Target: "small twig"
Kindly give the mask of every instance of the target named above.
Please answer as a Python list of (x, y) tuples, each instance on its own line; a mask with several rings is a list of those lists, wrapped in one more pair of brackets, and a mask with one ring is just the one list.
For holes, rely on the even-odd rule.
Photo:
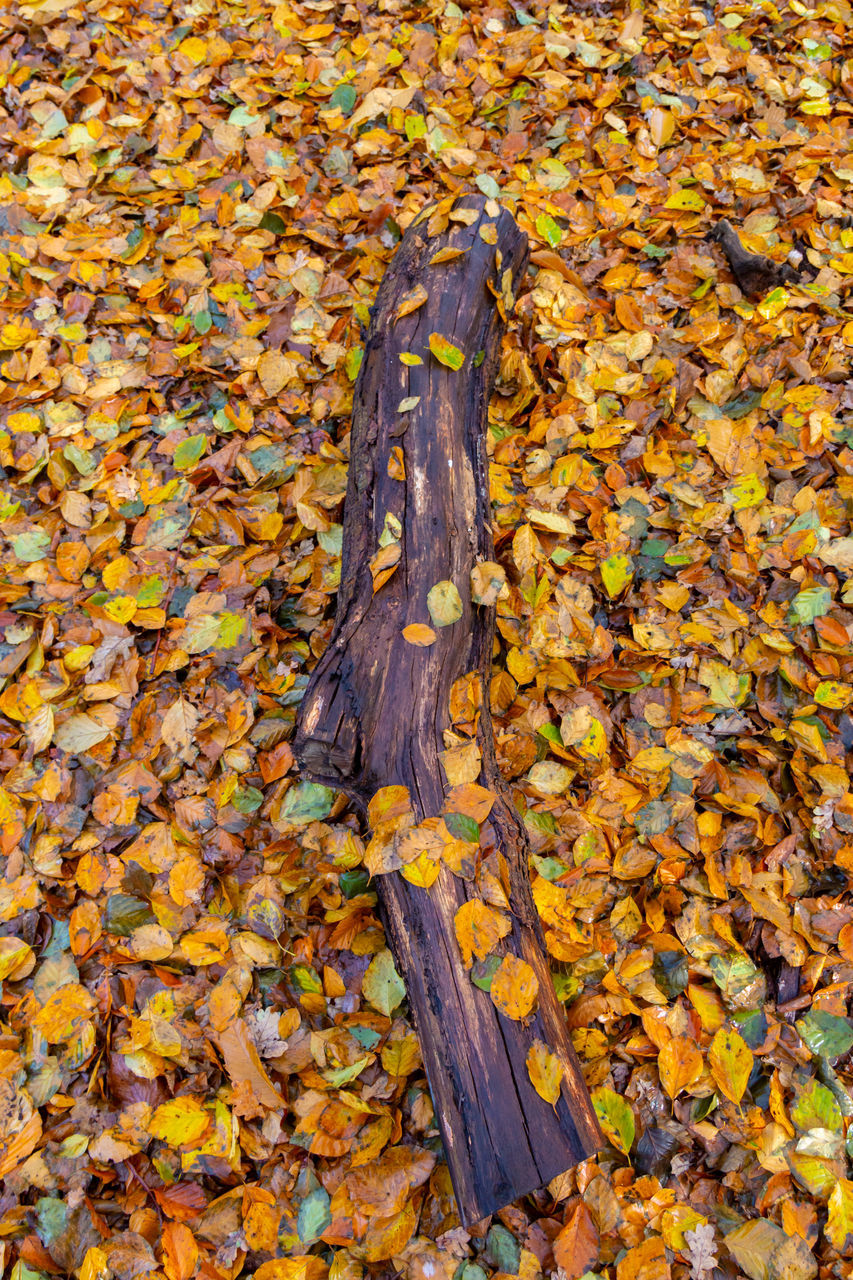
[(804, 993), (776, 1006), (776, 1013), (784, 1014), (796, 1012), (811, 1005), (813, 998), (811, 994)]
[(156, 1197), (151, 1189), (142, 1177), (128, 1160), (126, 1166), (130, 1173), (136, 1178), (152, 1201), (160, 1223), (162, 1227), (163, 1219), (162, 1214), (158, 1203)]

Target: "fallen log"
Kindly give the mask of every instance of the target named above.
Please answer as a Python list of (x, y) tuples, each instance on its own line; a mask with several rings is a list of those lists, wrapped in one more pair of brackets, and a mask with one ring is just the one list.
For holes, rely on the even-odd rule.
[[(411, 806), (396, 835), (387, 836), (376, 857), (399, 869), (374, 877), (391, 947), (406, 988), (462, 1220), (472, 1223), (550, 1180), (602, 1147), (601, 1135), (549, 971), (528, 875), (528, 849), (524, 828), (496, 763), (488, 699), (495, 608), (471, 602), (471, 568), (493, 557), (485, 436), (488, 402), (498, 363), (502, 322), (527, 263), (527, 240), (511, 216), (492, 201), (466, 197), (420, 216), (407, 231), (379, 288), (354, 397), (340, 588), (333, 634), (311, 677), (300, 709), (294, 748), (304, 776), (342, 790), (375, 819), (388, 795)], [(454, 928), (461, 906), (485, 899), (508, 932), (493, 949), (498, 958), (511, 955), (505, 975), (528, 987), (511, 1017), (499, 1012), (482, 965), (480, 987), (472, 982), (472, 955), (463, 958)], [(441, 752), (454, 743), (466, 744), (483, 809), (490, 807), (478, 833), (463, 822), (440, 823), (454, 793), (444, 779)], [(532, 1084), (527, 1059), (535, 1043), (549, 1065), (560, 1062), (552, 1106)], [(425, 849), (445, 848), (420, 884), (408, 863), (421, 838)], [(526, 1000), (537, 983), (539, 994), (526, 1017)], [(454, 690), (457, 722), (452, 728), (450, 702)]]

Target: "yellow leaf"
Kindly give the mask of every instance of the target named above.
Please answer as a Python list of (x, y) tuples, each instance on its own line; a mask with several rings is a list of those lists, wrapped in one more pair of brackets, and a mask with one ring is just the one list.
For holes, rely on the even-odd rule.
[(198, 37), (192, 36), (182, 40), (178, 47), (178, 51), (186, 56), (189, 60), (198, 65), (203, 63), (207, 55), (207, 46), (204, 40)]
[(853, 698), (853, 687), (833, 680), (826, 680), (819, 683), (815, 689), (813, 696), (816, 703), (831, 709), (843, 709), (847, 707)]
[(452, 581), (444, 580), (435, 584), (427, 594), (427, 605), (430, 616), (436, 627), (443, 627), (451, 625), (462, 617), (463, 609), (461, 598), (458, 589)]
[(536, 1039), (528, 1052), (526, 1063), (529, 1077), (535, 1090), (548, 1104), (555, 1105), (559, 1099), (564, 1072), (564, 1067), (559, 1057), (551, 1051), (543, 1041)]
[(328, 1273), (328, 1264), (322, 1259), (314, 1255), (275, 1258), (262, 1264), (254, 1270), (254, 1280), (324, 1280)]
[(739, 1103), (745, 1092), (754, 1061), (752, 1052), (737, 1031), (720, 1028), (715, 1036), (708, 1053), (708, 1060), (710, 1071), (715, 1083), (722, 1093), (734, 1103)]
[(13, 936), (0, 937), (0, 981), (8, 980), (15, 981), (27, 976), (35, 966), (35, 955), (28, 943)]
[(450, 247), (446, 247), (437, 251), (429, 260), (429, 265), (436, 265), (453, 260), (466, 254), (468, 249), (463, 249)]
[(616, 1280), (670, 1280), (671, 1270), (667, 1260), (664, 1242), (660, 1237), (654, 1236), (646, 1239), (640, 1244), (632, 1248), (621, 1258), (616, 1267)]
[(495, 947), (500, 940), (510, 932), (511, 926), (506, 917), (489, 907), (477, 897), (463, 904), (457, 911), (454, 918), (455, 931), (465, 967), (471, 968), (474, 956), (479, 960), (485, 959)]
[(684, 1235), (685, 1231), (693, 1231), (698, 1226), (707, 1224), (708, 1219), (688, 1205), (677, 1204), (664, 1211), (661, 1220), (661, 1234), (665, 1244), (669, 1248), (681, 1251), (685, 1250), (687, 1246)]
[(206, 927), (203, 926), (193, 930), (183, 936), (180, 943), (181, 950), (187, 962), (196, 967), (221, 963), (229, 949), (229, 939), (225, 928), (217, 923)]
[(413, 860), (401, 868), (400, 873), (404, 879), (420, 888), (429, 888), (438, 877), (440, 869), (440, 863), (431, 859), (426, 852), (422, 852)]
[(748, 474), (736, 478), (725, 493), (726, 499), (730, 502), (735, 510), (742, 510), (760, 505), (767, 495), (766, 484), (755, 474)]
[(501, 1014), (515, 1020), (522, 1020), (530, 1014), (537, 1000), (539, 986), (537, 977), (529, 964), (513, 955), (509, 954), (504, 956), (492, 980), (490, 991), (493, 1002)]
[(600, 568), (602, 581), (608, 596), (612, 599), (621, 592), (633, 577), (634, 571), (633, 563), (630, 557), (624, 554), (615, 554), (602, 561)]
[(670, 197), (664, 204), (664, 209), (680, 210), (700, 212), (705, 208), (705, 201), (698, 191), (691, 189), (681, 189)]
[(277, 350), (269, 350), (262, 353), (258, 359), (256, 370), (262, 388), (267, 396), (276, 396), (292, 381), (296, 379), (298, 367), (297, 362)]
[(845, 1178), (839, 1178), (831, 1193), (828, 1202), (828, 1219), (826, 1227), (826, 1234), (831, 1243), (839, 1253), (849, 1256), (853, 1249), (853, 1182)]
[(156, 1108), (147, 1126), (148, 1131), (156, 1138), (164, 1142), (173, 1149), (197, 1142), (207, 1130), (211, 1122), (211, 1115), (203, 1106), (199, 1099), (191, 1096), (180, 1096), (165, 1102)]
[[(479, 746), (475, 742), (469, 742), (450, 748), (439, 753), (447, 780), (453, 788), (468, 783), (474, 783), (480, 774), (482, 762)], [(454, 812), (464, 812), (454, 804)]]

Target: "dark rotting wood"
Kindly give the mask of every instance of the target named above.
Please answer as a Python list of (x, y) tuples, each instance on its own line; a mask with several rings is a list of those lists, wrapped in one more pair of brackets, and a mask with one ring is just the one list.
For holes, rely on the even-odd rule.
[(708, 238), (718, 243), (724, 252), (739, 288), (750, 297), (758, 297), (778, 286), (796, 282), (800, 275), (787, 263), (777, 263), (765, 255), (752, 253), (745, 248), (732, 224), (725, 217), (715, 224)]
[[(495, 292), (509, 303), (527, 266), (527, 240), (509, 213), (478, 197), (463, 197), (454, 208), (475, 210), (474, 223), (453, 221), (432, 237), (423, 217), (408, 229), (379, 288), (354, 397), (340, 590), (332, 639), (313, 672), (300, 709), (294, 750), (305, 777), (343, 790), (363, 811), (378, 788), (395, 784), (408, 787), (418, 821), (442, 813), (446, 794), (439, 753), (445, 746), (451, 687), (458, 678), (476, 671), (487, 694), (475, 730), (483, 762), (479, 782), (497, 795), (483, 835), (484, 857), (504, 882), (513, 912), (512, 931), (500, 947), (529, 962), (539, 981), (538, 1006), (523, 1023), (500, 1015), (487, 992), (476, 987), (462, 962), (454, 931), (456, 910), (479, 892), (475, 882), (457, 877), (444, 865), (430, 889), (415, 887), (396, 872), (374, 878), (392, 950), (405, 982), (462, 1221), (472, 1223), (554, 1178), (602, 1147), (600, 1130), (552, 983), (528, 877), (528, 849), (524, 828), (496, 764), (488, 697), (495, 609), (472, 605), (469, 582), (473, 564), (493, 557), (485, 436), (489, 395), (496, 374), (503, 324)], [(430, 623), (426, 597), (432, 585), (447, 579), (458, 586), (464, 613), (427, 648), (408, 643), (400, 632), (411, 623)], [(526, 1057), (536, 1038), (546, 1042), (567, 1066), (561, 1096), (553, 1108), (536, 1093), (528, 1077)], [(391, 578), (374, 594), (370, 564), (389, 513), (400, 522), (401, 559)], [(431, 357), (428, 339), (437, 332), (465, 353), (464, 367), (456, 372)], [(428, 299), (411, 313), (397, 318), (401, 300), (421, 284)], [(389, 475), (388, 460), (397, 445), (403, 450), (405, 480)], [(429, 266), (438, 248), (463, 249), (454, 260)], [(424, 361), (408, 367), (398, 357), (409, 351)], [(401, 414), (400, 401), (417, 396), (417, 406)]]

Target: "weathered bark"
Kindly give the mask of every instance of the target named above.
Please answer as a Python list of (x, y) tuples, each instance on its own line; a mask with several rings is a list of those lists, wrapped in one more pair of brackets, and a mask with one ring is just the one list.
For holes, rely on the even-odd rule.
[[(408, 787), (418, 820), (442, 813), (446, 792), (439, 756), (448, 727), (450, 686), (465, 673), (479, 672), (487, 696), (476, 729), (483, 765), (480, 781), (498, 797), (483, 832), (484, 857), (506, 884), (514, 925), (502, 947), (531, 964), (539, 981), (538, 1008), (523, 1024), (503, 1017), (463, 966), (453, 927), (458, 907), (478, 893), (476, 883), (456, 877), (445, 865), (430, 889), (416, 888), (396, 872), (375, 878), (392, 948), (406, 985), (461, 1216), (471, 1223), (546, 1182), (601, 1147), (600, 1133), (549, 972), (528, 878), (528, 852), (524, 829), (497, 767), (487, 703), (495, 610), (472, 605), (469, 582), (472, 565), (493, 556), (485, 440), (488, 400), (498, 362), (502, 324), (489, 281), (500, 294), (505, 278), (516, 287), (527, 265), (527, 241), (509, 214), (468, 196), (455, 207), (477, 209), (477, 219), (470, 227), (455, 221), (440, 235), (429, 237), (425, 219), (409, 228), (380, 286), (355, 393), (340, 591), (333, 636), (309, 683), (301, 708), (294, 750), (306, 776), (346, 791), (363, 809), (378, 788), (395, 783)], [(434, 583), (450, 579), (464, 602), (461, 620), (440, 629), (431, 647), (412, 646), (400, 633), (411, 623), (430, 623), (426, 597)], [(526, 1056), (535, 1039), (545, 1040), (567, 1065), (562, 1095), (554, 1108), (536, 1094), (527, 1075)], [(375, 595), (369, 564), (390, 511), (402, 525), (400, 564)], [(465, 352), (464, 367), (453, 372), (429, 354), (429, 334), (438, 333)], [(402, 297), (420, 283), (429, 299), (411, 314), (395, 319)], [(405, 481), (388, 476), (388, 459), (396, 445), (404, 451)], [(429, 266), (429, 259), (445, 245), (466, 251), (448, 264)], [(401, 399), (421, 396), (413, 411), (397, 412)], [(399, 353), (421, 355), (422, 365), (405, 366)], [(498, 243), (489, 245), (479, 233), (494, 227)]]

